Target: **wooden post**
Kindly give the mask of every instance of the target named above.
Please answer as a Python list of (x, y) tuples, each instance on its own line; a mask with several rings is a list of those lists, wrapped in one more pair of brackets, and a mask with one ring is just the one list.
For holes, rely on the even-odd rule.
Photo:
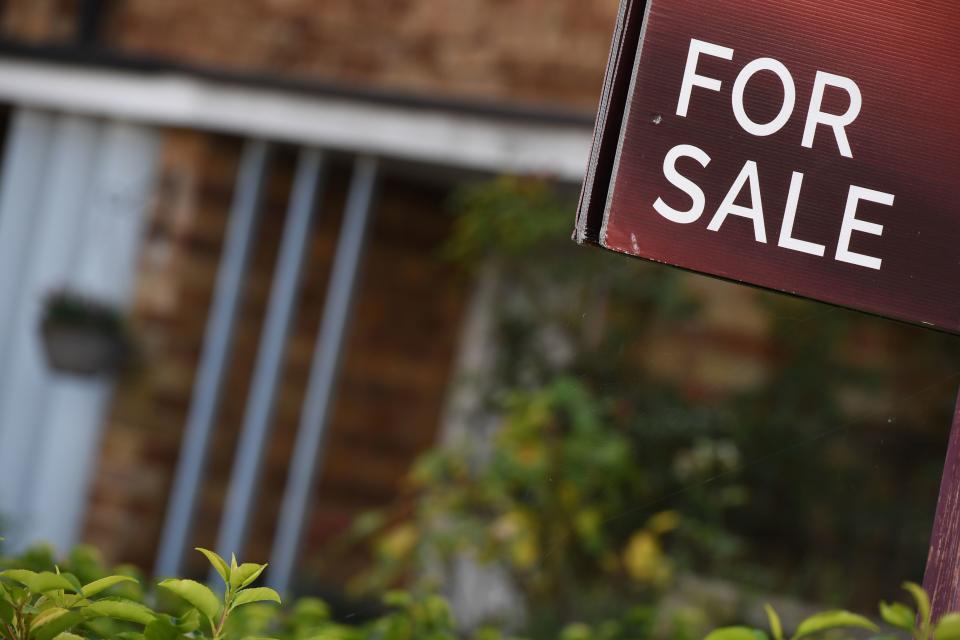
[(924, 581), (924, 586), (931, 596), (934, 620), (949, 612), (960, 611), (960, 397), (953, 420), (936, 513)]

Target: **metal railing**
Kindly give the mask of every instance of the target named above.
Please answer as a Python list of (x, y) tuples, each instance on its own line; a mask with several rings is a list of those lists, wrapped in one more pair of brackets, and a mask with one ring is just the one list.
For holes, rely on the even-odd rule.
[[(282, 383), (283, 353), (302, 293), (300, 284), (312, 225), (317, 216), (338, 213), (317, 211), (325, 183), (328, 151), (354, 156), (353, 172), (296, 439), (266, 579), (282, 592), (288, 590), (310, 505), (312, 487), (323, 461), (323, 449), (359, 270), (380, 174), (379, 157), (486, 172), (539, 173), (577, 181), (586, 163), (590, 140), (590, 123), (460, 108), (455, 105), (413, 103), (332, 92), (289, 91), (180, 73), (144, 74), (131, 69), (76, 65), (9, 55), (0, 57), (0, 101), (16, 106), (5, 153), (0, 199), (0, 303), (25, 297), (19, 291), (38, 275), (28, 272), (29, 235), (45, 234), (25, 212), (52, 207), (51, 171), (77, 156), (70, 169), (80, 175), (99, 160), (100, 131), (129, 130), (153, 141), (169, 126), (238, 136), (245, 140), (188, 415), (154, 570), (159, 575), (178, 574), (188, 547), (226, 379), (250, 260), (255, 248), (272, 146), (283, 143), (298, 146), (300, 153), (241, 430), (216, 547), (225, 554), (242, 551), (255, 502), (264, 451), (269, 441), (278, 389)], [(9, 439), (25, 441), (1, 453), (19, 467), (30, 462), (16, 453), (36, 437), (33, 424), (5, 414), (3, 399), (30, 384), (31, 408), (39, 405), (40, 392), (30, 377), (42, 378), (35, 344), (24, 346), (9, 324), (34, 341), (38, 309), (0, 311), (0, 365), (7, 361), (14, 347), (32, 364), (10, 390), (0, 385), (0, 444)], [(89, 393), (97, 405), (84, 420), (85, 436), (75, 427), (68, 437), (89, 440), (88, 466), (93, 464), (110, 392), (107, 382)], [(129, 168), (145, 161), (146, 147), (131, 142), (110, 153)], [(89, 477), (72, 478), (71, 504), (80, 505), (71, 520), (80, 523)], [(134, 269), (132, 264), (114, 284), (119, 296)], [(28, 495), (9, 486), (0, 488), (18, 502)], [(59, 542), (65, 547), (76, 540), (76, 527)], [(143, 220), (143, 206), (124, 206)], [(55, 274), (46, 274), (41, 284), (48, 288)], [(45, 448), (58, 433), (41, 436)]]
[[(157, 575), (177, 575), (182, 567), (217, 416), (224, 379), (229, 369), (231, 344), (250, 255), (259, 220), (263, 188), (269, 166), (270, 144), (260, 140), (251, 140), (244, 148), (229, 224), (186, 429), (155, 568)], [(359, 156), (354, 162), (353, 175), (315, 350), (295, 447), (271, 555), (267, 582), (283, 593), (289, 589), (317, 472), (322, 463), (324, 443), (347, 330), (379, 173), (376, 159)], [(218, 537), (217, 551), (226, 556), (243, 551), (256, 498), (263, 454), (268, 445), (277, 392), (282, 376), (283, 357), (292, 320), (300, 298), (300, 285), (310, 234), (324, 182), (325, 164), (323, 152), (305, 147), (300, 153), (266, 315)]]

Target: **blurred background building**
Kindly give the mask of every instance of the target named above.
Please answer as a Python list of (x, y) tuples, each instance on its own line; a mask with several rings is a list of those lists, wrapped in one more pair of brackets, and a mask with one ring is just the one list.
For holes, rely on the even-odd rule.
[[(311, 549), (322, 547), (361, 511), (390, 502), (414, 457), (438, 440), (474, 286), (436, 258), (452, 224), (445, 206), (452, 187), (487, 174), (536, 174), (576, 187), (586, 163), (592, 123), (617, 2), (442, 2), (103, 0), (16, 0), (3, 3), (0, 85), (5, 117), (0, 244), (2, 379), (0, 386), (0, 451), (13, 480), (3, 487), (0, 512), (18, 524), (9, 537), (19, 546), (47, 540), (63, 550), (81, 539), (98, 543), (110, 558), (153, 567), (160, 547), (159, 572), (176, 572), (185, 550), (200, 544), (233, 550), (268, 558), (273, 538), (300, 527), (295, 503), (280, 517), (284, 493), (311, 465), (290, 466), (298, 432), (323, 473), (302, 525)], [(67, 378), (47, 368), (39, 331), (44, 297), (61, 288), (131, 308), (147, 363), (129, 382)], [(41, 483), (26, 480), (43, 468)]]

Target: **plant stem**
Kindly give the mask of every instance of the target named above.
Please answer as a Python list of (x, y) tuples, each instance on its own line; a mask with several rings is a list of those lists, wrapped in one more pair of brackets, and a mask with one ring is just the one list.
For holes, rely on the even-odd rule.
[[(220, 640), (227, 618), (229, 609), (228, 599), (226, 597), (222, 613), (220, 619), (215, 627), (213, 627), (211, 619), (211, 625), (214, 631), (213, 640)], [(227, 595), (229, 599), (229, 593)]]
[(18, 640), (28, 640), (29, 635), (29, 631), (23, 611), (24, 604), (22, 603), (15, 609), (15, 620), (17, 621), (19, 628), (19, 635), (17, 636)]

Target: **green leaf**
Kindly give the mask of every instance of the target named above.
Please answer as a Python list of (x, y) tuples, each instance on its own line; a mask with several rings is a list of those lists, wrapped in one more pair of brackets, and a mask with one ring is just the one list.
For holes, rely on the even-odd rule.
[(383, 596), (382, 600), (385, 606), (401, 609), (410, 606), (413, 602), (413, 598), (409, 593), (402, 591), (389, 591)]
[[(80, 612), (84, 617), (82, 628), (87, 635), (91, 635), (96, 638), (115, 640), (122, 640), (117, 637), (117, 622), (107, 617), (93, 617), (82, 609)], [(142, 637), (137, 640), (143, 640)]]
[(891, 603), (881, 602), (879, 606), (880, 615), (885, 622), (890, 625), (897, 628), (909, 631), (913, 631), (916, 622), (917, 614), (909, 607), (901, 603)]
[(62, 632), (56, 636), (55, 636), (54, 640), (86, 640), (82, 636), (69, 632)]
[(52, 607), (37, 614), (34, 618), (30, 626), (32, 632), (44, 626), (69, 613), (67, 609), (56, 607)]
[(0, 622), (6, 623), (10, 623), (13, 621), (15, 613), (12, 605), (5, 599), (0, 599)]
[(232, 606), (237, 607), (257, 602), (274, 602), (281, 605), (281, 599), (279, 595), (275, 590), (265, 587), (259, 587), (257, 588), (252, 588), (240, 591), (234, 599)]
[(27, 587), (17, 584), (5, 585), (5, 590), (7, 594), (6, 598), (12, 603), (23, 602), (31, 597), (31, 593)]
[(863, 616), (845, 611), (837, 610), (824, 612), (810, 617), (802, 622), (793, 636), (794, 640), (829, 630), (844, 628), (859, 628), (877, 631), (878, 627), (871, 621)]
[(304, 597), (296, 601), (293, 608), (293, 616), (295, 624), (314, 624), (329, 621), (331, 614), (329, 606), (322, 600), (315, 598)]
[(81, 593), (82, 587), (81, 583), (75, 575), (71, 573), (62, 573), (58, 570), (57, 574), (64, 578), (71, 585), (70, 591), (77, 593)]
[(243, 588), (254, 582), (263, 572), (267, 566), (266, 564), (244, 563), (230, 572), (230, 585), (235, 589)]
[(83, 618), (79, 612), (71, 611), (58, 607), (53, 607), (38, 614), (33, 620), (30, 630), (30, 635), (38, 640), (50, 640), (80, 623)]
[(8, 569), (5, 571), (0, 571), (0, 578), (6, 578), (24, 586), (32, 591), (30, 585), (37, 583), (37, 578), (41, 575), (34, 571), (30, 571), (26, 569)]
[(960, 640), (960, 613), (952, 613), (942, 617), (936, 626), (934, 636), (935, 640)]
[(179, 629), (168, 619), (164, 617), (158, 617), (148, 624), (144, 631), (145, 640), (177, 640), (181, 634)]
[(769, 622), (772, 635), (775, 640), (783, 640), (783, 630), (781, 620), (775, 609), (770, 604), (766, 604), (765, 609)]
[(230, 583), (230, 569), (224, 559), (218, 554), (205, 548), (197, 547), (196, 550), (204, 555), (224, 581), (225, 585)]
[(91, 617), (106, 617), (116, 620), (130, 622), (147, 625), (156, 618), (156, 614), (145, 605), (128, 600), (112, 599), (94, 601), (84, 609), (84, 613)]
[(0, 573), (0, 577), (7, 578), (25, 586), (31, 591), (35, 593), (43, 593), (60, 590), (75, 592), (74, 585), (65, 577), (52, 572), (43, 572), (39, 573), (27, 570), (17, 569), (12, 569)]
[(198, 629), (201, 622), (200, 612), (195, 609), (191, 609), (176, 621), (176, 625), (181, 632), (185, 633), (189, 633)]
[(905, 590), (909, 592), (914, 599), (917, 605), (921, 631), (929, 630), (931, 625), (931, 605), (928, 595), (922, 587), (912, 582), (905, 582), (902, 586)]
[(80, 592), (84, 597), (89, 598), (99, 594), (109, 589), (118, 584), (128, 582), (137, 583), (137, 579), (127, 576), (113, 575), (89, 583), (81, 588)]
[(761, 631), (752, 629), (745, 627), (728, 627), (714, 631), (707, 636), (704, 640), (768, 640), (767, 634)]
[(208, 619), (215, 619), (220, 610), (220, 602), (216, 595), (207, 587), (193, 580), (169, 579), (161, 582), (159, 586), (171, 591), (193, 606)]

